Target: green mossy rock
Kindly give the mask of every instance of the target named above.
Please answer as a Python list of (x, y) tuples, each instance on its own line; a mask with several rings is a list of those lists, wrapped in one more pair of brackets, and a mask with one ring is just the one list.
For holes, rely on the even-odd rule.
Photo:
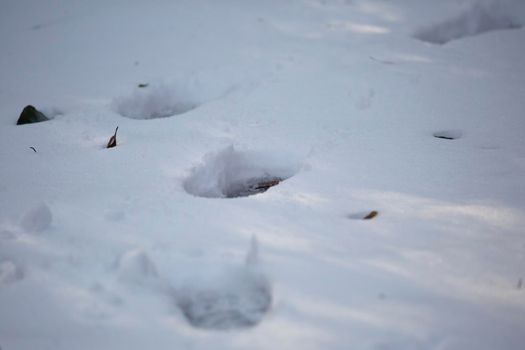
[(17, 122), (17, 125), (27, 124), (40, 122), (50, 120), (44, 114), (31, 105), (27, 105), (23, 110)]

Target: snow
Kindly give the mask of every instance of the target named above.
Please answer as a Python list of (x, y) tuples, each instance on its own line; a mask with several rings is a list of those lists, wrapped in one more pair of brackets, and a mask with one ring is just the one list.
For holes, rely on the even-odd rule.
[[(524, 122), (525, 70), (525, 8), (522, 1), (310, 0), (74, 1), (24, 0), (2, 2), (0, 16), (0, 338), (1, 349), (324, 349), (405, 350), (522, 349), (525, 342), (525, 234), (525, 157)], [(52, 120), (17, 127), (16, 121), (25, 105), (33, 105)], [(284, 180), (257, 195), (248, 189), (267, 179)], [(104, 148), (118, 125), (117, 147)], [(374, 210), (379, 214), (368, 220), (362, 219)]]
[(117, 268), (117, 274), (119, 279), (125, 283), (136, 284), (145, 284), (150, 283), (147, 281), (157, 278), (158, 274), (157, 269), (146, 253), (140, 250), (130, 250), (122, 255), (118, 260), (116, 268)]

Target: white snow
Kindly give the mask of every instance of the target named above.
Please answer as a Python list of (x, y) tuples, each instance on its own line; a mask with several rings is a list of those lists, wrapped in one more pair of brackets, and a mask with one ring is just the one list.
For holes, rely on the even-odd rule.
[[(222, 0), (129, 0), (101, 1), (9, 0), (0, 5), (0, 349), (29, 349), (221, 349), (521, 350), (525, 341), (525, 206), (525, 59), (525, 6), (523, 1), (432, 0)], [(52, 120), (34, 124), (14, 125), (24, 106), (33, 105)], [(262, 181), (281, 181), (264, 191), (253, 191)], [(104, 148), (118, 125), (117, 147)], [(368, 220), (362, 219), (374, 210), (379, 214)]]

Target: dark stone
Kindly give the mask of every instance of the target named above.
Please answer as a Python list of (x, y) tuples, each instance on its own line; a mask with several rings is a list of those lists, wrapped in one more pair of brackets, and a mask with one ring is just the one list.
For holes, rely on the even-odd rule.
[(23, 110), (17, 122), (17, 125), (27, 124), (41, 122), (49, 120), (44, 114), (31, 105), (27, 105)]

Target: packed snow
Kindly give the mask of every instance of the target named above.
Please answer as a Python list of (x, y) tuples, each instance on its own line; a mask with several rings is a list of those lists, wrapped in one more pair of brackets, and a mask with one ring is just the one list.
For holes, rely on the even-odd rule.
[[(115, 349), (207, 349), (520, 350), (525, 347), (525, 117), (525, 2), (518, 0), (245, 0), (125, 0), (106, 1), (5, 0), (0, 8), (0, 349)], [(30, 104), (51, 120), (16, 126), (23, 109)], [(116, 147), (106, 148), (117, 127)]]

